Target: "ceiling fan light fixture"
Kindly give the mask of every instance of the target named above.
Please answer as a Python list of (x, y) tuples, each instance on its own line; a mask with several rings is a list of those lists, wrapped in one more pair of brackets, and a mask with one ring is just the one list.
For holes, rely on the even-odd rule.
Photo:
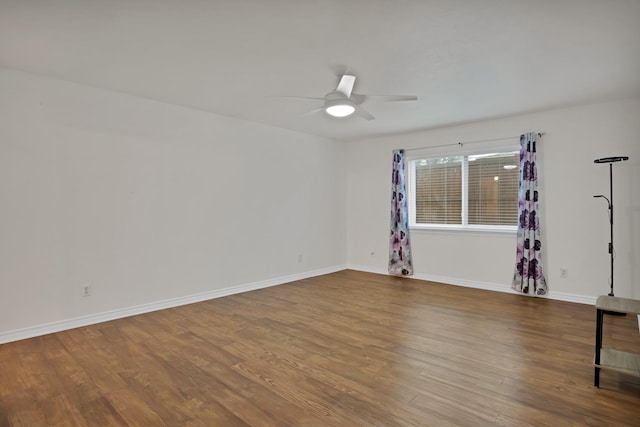
[(355, 107), (350, 100), (341, 100), (327, 103), (325, 110), (328, 114), (334, 117), (346, 117), (354, 113)]

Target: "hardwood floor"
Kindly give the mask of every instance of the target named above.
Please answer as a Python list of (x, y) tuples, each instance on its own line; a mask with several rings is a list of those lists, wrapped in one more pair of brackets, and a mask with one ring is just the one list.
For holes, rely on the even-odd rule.
[[(0, 346), (0, 426), (438, 426), (640, 426), (640, 379), (602, 370), (600, 390), (593, 386), (595, 307), (383, 276), (348, 270), (275, 287), (90, 326)], [(606, 316), (604, 344), (640, 351), (640, 338), (636, 316)]]

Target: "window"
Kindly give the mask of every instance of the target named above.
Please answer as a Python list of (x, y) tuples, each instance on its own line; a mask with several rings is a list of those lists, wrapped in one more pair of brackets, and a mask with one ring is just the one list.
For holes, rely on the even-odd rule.
[(448, 156), (433, 158), (415, 158), (409, 162), (410, 218), (413, 227), (489, 229), (498, 230), (516, 230), (518, 213), (519, 151), (510, 150), (490, 153)]

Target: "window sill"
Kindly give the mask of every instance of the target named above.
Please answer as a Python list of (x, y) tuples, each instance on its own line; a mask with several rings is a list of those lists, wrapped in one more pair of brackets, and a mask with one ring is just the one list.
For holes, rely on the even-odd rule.
[(449, 225), (409, 225), (410, 232), (441, 234), (455, 234), (491, 236), (514, 237), (517, 235), (517, 227), (513, 226), (471, 226)]

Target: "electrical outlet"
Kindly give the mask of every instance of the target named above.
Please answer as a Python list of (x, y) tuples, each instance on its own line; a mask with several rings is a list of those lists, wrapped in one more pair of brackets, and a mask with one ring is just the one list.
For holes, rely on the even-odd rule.
[(566, 279), (568, 276), (568, 269), (564, 268), (560, 268), (560, 278)]
[(298, 254), (298, 263), (302, 263), (303, 261), (303, 256), (302, 254)]
[(86, 284), (81, 287), (81, 296), (83, 297), (87, 297), (91, 296), (91, 286), (87, 284)]

